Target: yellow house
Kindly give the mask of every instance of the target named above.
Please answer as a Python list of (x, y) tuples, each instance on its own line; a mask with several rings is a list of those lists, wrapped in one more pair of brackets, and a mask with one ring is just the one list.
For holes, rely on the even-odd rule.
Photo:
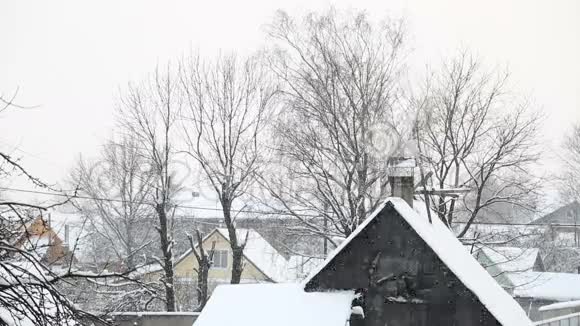
[[(288, 269), (288, 261), (271, 246), (259, 233), (252, 229), (237, 229), (237, 234), (239, 241), (246, 241), (243, 260), (243, 270), (241, 278), (241, 283), (283, 282), (291, 280), (292, 276)], [(202, 243), (205, 250), (210, 250), (214, 246), (213, 264), (208, 275), (208, 283), (212, 284), (229, 283), (232, 270), (232, 256), (227, 228), (216, 228), (203, 239)], [(190, 249), (181, 256), (175, 263), (175, 276), (178, 281), (193, 282), (197, 280), (197, 275), (194, 270), (198, 267), (197, 261)], [(162, 272), (159, 267), (146, 272), (150, 279), (160, 278)]]

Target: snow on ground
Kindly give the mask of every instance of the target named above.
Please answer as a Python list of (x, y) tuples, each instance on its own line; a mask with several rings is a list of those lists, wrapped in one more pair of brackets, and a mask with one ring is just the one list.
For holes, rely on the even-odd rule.
[(351, 303), (354, 298), (354, 291), (320, 292), (305, 292), (300, 284), (249, 284), (245, 285), (223, 285), (217, 287), (203, 311), (194, 324), (196, 326), (223, 326), (227, 325), (250, 326), (340, 326), (347, 325), (351, 311)]
[(320, 265), (302, 284), (306, 284), (316, 275), (365, 228), (384, 208), (390, 202), (403, 218), (462, 282), (466, 287), (472, 291), (501, 324), (523, 326), (532, 324), (520, 305), (505, 291), (469, 253), (451, 231), (437, 217), (435, 213), (431, 213), (433, 223), (429, 223), (424, 202), (417, 201), (414, 205), (415, 210), (408, 205), (402, 198), (390, 197), (381, 205), (340, 245), (330, 254), (324, 264)]

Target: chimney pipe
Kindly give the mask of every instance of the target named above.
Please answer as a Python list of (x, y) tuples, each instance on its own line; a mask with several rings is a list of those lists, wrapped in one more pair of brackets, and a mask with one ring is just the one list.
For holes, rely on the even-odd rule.
[(68, 247), (69, 245), (69, 225), (67, 224), (65, 224), (64, 235), (64, 239), (65, 237), (64, 241), (66, 246)]
[(414, 185), (414, 170), (416, 163), (414, 158), (394, 157), (388, 160), (388, 176), (391, 187), (391, 196), (395, 197), (399, 197), (403, 199), (413, 208)]

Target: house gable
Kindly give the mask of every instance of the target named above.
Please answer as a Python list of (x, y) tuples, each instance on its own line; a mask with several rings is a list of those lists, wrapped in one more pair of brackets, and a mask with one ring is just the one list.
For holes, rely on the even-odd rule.
[(532, 271), (544, 271), (543, 263), (538, 248), (525, 248), (515, 247), (493, 246), (473, 246), (472, 254), (476, 259), (502, 287), (511, 293), (518, 284), (519, 275)]
[(472, 254), (474, 257), (499, 284), (507, 291), (512, 291), (515, 286), (512, 281), (507, 274), (503, 272), (499, 265), (490, 258), (484, 251), (480, 249), (476, 249)]
[(61, 264), (68, 263), (70, 256), (70, 252), (56, 232), (52, 229), (41, 215), (33, 220), (24, 227), (20, 236), (15, 242), (14, 245), (19, 248), (36, 252), (41, 260), (49, 265), (56, 264)]
[(307, 291), (330, 289), (355, 289), (363, 293), (367, 321), (364, 325), (382, 325), (386, 324), (404, 325), (532, 325), (521, 308), (470, 255), (445, 225), (432, 213), (433, 220), (430, 224), (425, 214), (419, 214), (399, 198), (390, 198), (359, 226), (329, 257), (324, 264), (304, 282)]
[(535, 260), (534, 265), (532, 270), (538, 272), (546, 272), (542, 257), (538, 254)]
[[(229, 282), (231, 275), (231, 267), (232, 258), (230, 243), (217, 228), (205, 236), (202, 242), (205, 250), (210, 250), (212, 247), (212, 243), (215, 243), (215, 250), (223, 250), (228, 252), (228, 268), (210, 268), (208, 276), (209, 280), (219, 283)], [(190, 249), (179, 258), (175, 265), (175, 273), (177, 277), (188, 279), (194, 279), (198, 276), (193, 269), (198, 267), (198, 262)], [(270, 281), (269, 277), (244, 255), (243, 262), (244, 266), (241, 279), (247, 282), (259, 282)]]
[[(331, 263), (325, 266), (322, 271), (306, 284), (306, 290), (349, 289), (368, 289), (366, 293), (365, 312), (368, 319), (378, 320), (386, 325), (395, 324), (426, 325), (430, 322), (439, 325), (452, 325), (460, 321), (465, 322), (466, 318), (475, 325), (475, 321), (485, 318), (490, 321), (484, 325), (494, 325), (498, 324), (484, 307), (480, 304), (483, 309), (471, 309), (470, 304), (478, 299), (456, 278), (428, 246), (400, 216), (392, 206), (387, 206), (371, 223), (337, 255)], [(385, 298), (378, 305), (376, 297)], [(453, 305), (441, 304), (454, 301)], [(462, 312), (462, 316), (455, 315)]]

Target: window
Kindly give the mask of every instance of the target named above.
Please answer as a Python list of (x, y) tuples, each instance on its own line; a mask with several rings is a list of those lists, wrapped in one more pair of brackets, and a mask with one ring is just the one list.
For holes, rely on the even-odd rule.
[(213, 261), (212, 268), (220, 268), (224, 269), (228, 267), (228, 251), (226, 250), (215, 250), (213, 256)]
[(423, 260), (422, 264), (422, 268), (423, 274), (431, 275), (435, 273), (435, 264), (436, 264), (433, 258), (431, 257), (424, 257)]

